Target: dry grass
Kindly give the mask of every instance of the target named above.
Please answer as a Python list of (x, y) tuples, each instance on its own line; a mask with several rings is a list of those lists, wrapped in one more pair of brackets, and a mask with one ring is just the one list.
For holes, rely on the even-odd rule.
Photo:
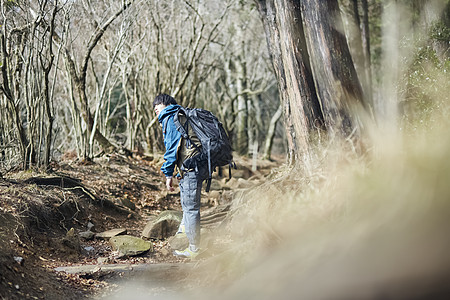
[(293, 169), (282, 168), (275, 172), (270, 181), (237, 197), (234, 201), (233, 217), (226, 231), (217, 234), (231, 238), (225, 251), (200, 265), (198, 281), (210, 287), (207, 292), (201, 292), (200, 297), (224, 299), (445, 299), (450, 296), (450, 150), (450, 129), (449, 76), (444, 69), (427, 69), (432, 82), (425, 81), (414, 87), (416, 91), (421, 87), (422, 91), (407, 99), (395, 98), (407, 104), (402, 118), (379, 120), (383, 124), (367, 126), (368, 150), (363, 156), (354, 152), (347, 141), (333, 140), (318, 146), (313, 157), (308, 163)]
[(275, 179), (235, 199), (233, 218), (226, 234), (233, 240), (228, 250), (205, 263), (205, 276), (200, 279), (215, 287), (219, 286), (226, 287), (218, 293), (224, 299), (248, 298), (269, 299), (275, 297), (287, 299), (373, 299), (379, 296), (395, 299), (417, 299), (423, 297), (438, 297), (449, 294), (450, 259), (448, 255), (450, 248), (450, 137), (447, 129), (450, 123), (444, 115), (430, 128), (424, 128), (400, 135), (377, 135), (378, 139), (373, 141), (373, 149), (367, 157), (362, 158), (347, 150), (345, 146), (335, 144), (322, 149), (314, 168), (308, 171), (309, 177), (297, 169), (281, 171)]

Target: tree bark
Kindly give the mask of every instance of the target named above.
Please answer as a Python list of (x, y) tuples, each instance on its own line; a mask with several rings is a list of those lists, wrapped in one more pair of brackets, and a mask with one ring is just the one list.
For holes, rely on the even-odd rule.
[(290, 111), (291, 110), (289, 100), (288, 102), (287, 86), (284, 67), (281, 52), (281, 47), (280, 34), (277, 23), (277, 18), (273, 0), (257, 0), (258, 7), (263, 23), (270, 55), (272, 60), (273, 68), (275, 74), (277, 78), (278, 87), (280, 95), (280, 100), (285, 121), (285, 127), (288, 146), (288, 153), (287, 161), (290, 166), (296, 161), (297, 146), (292, 117)]
[(313, 74), (326, 124), (328, 130), (348, 136), (359, 132), (362, 127), (359, 115), (365, 108), (362, 89), (355, 70), (345, 36), (342, 32), (343, 27), (337, 0), (322, 1), (318, 0), (302, 0), (302, 13), (311, 61), (313, 68)]
[[(309, 52), (308, 54), (300, 9), (299, 1), (287, 0), (277, 0), (275, 4), (278, 13), (281, 38), (282, 42), (281, 47), (287, 77), (292, 84), (288, 89), (290, 97), (291, 106), (300, 108), (293, 111), (295, 116), (307, 123), (302, 126), (308, 131), (322, 127), (323, 118), (315, 88), (311, 70)], [(299, 133), (305, 129), (299, 127), (296, 132)]]

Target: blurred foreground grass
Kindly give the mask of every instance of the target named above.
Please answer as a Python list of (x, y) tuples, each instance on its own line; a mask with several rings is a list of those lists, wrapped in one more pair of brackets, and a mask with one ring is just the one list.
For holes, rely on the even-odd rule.
[[(431, 102), (424, 113), (417, 113), (417, 107), (410, 109), (407, 116), (399, 121), (369, 128), (370, 136), (368, 151), (361, 156), (353, 152), (346, 142), (334, 141), (318, 147), (312, 163), (289, 170), (280, 168), (271, 181), (242, 195), (233, 202), (233, 218), (227, 231), (223, 233), (231, 238), (230, 248), (214, 258), (205, 262), (199, 280), (214, 288), (201, 294), (221, 299), (450, 299), (450, 106), (448, 96), (449, 76), (442, 71), (441, 82), (433, 82)], [(409, 99), (408, 107), (415, 107), (414, 99)], [(422, 97), (418, 103), (423, 106)]]

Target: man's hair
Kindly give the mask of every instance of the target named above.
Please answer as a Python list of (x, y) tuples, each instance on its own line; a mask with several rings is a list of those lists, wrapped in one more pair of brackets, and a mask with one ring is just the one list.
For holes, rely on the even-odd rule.
[(175, 105), (177, 104), (176, 100), (172, 97), (166, 94), (160, 94), (154, 99), (153, 104), (153, 108), (157, 105), (162, 104), (166, 106), (174, 104)]

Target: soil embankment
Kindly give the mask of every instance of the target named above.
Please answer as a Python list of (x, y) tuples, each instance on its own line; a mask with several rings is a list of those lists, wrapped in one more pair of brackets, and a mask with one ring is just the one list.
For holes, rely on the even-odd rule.
[[(142, 232), (150, 220), (155, 219), (161, 212), (169, 210), (180, 211), (179, 192), (169, 193), (165, 190), (159, 170), (161, 160), (112, 156), (85, 163), (65, 159), (52, 166), (52, 172), (48, 174), (29, 172), (11, 172), (0, 179), (0, 291), (0, 297), (8, 299), (77, 299), (99, 297), (113, 293), (121, 288), (116, 284), (129, 276), (145, 274), (145, 278), (153, 278), (154, 283), (168, 284), (180, 278), (187, 266), (186, 261), (173, 257), (171, 247), (166, 238), (155, 239), (142, 237)], [(223, 178), (215, 177), (211, 192), (202, 194), (203, 227), (210, 230), (219, 224), (226, 223), (227, 205), (232, 201), (234, 192), (258, 184), (276, 163), (261, 162), (257, 170), (251, 171), (251, 161), (239, 158), (237, 170), (233, 170), (231, 180), (226, 170)], [(109, 243), (108, 238), (101, 238), (101, 233), (112, 229), (124, 229), (127, 235), (141, 238), (151, 243), (151, 250), (138, 255), (122, 255)]]

